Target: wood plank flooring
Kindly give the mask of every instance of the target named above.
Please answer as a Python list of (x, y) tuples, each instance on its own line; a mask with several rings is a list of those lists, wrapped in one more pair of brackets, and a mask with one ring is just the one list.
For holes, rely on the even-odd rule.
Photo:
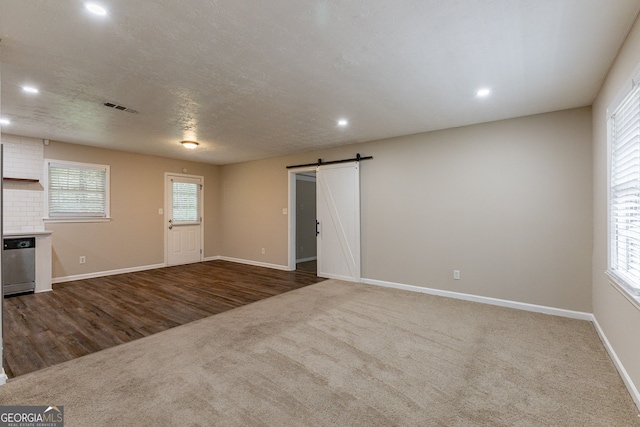
[(17, 296), (4, 299), (4, 366), (6, 374), (11, 378), (133, 340), (253, 302), (324, 280), (313, 273), (302, 271), (289, 272), (222, 261), (211, 261), (199, 263), (57, 284), (52, 292)]
[(309, 272), (315, 274), (317, 271), (317, 261), (315, 260), (311, 260), (313, 261), (309, 261), (298, 263), (296, 265), (296, 270), (301, 271)]

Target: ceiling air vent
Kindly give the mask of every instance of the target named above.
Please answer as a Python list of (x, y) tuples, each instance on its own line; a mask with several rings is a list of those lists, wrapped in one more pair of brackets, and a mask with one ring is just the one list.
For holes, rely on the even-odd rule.
[(109, 102), (104, 102), (103, 105), (107, 107), (127, 112), (132, 113), (139, 113), (138, 111), (121, 105)]

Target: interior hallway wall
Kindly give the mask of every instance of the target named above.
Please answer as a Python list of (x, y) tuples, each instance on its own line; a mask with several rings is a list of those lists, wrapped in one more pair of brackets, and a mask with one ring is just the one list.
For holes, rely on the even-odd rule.
[[(361, 162), (361, 204), (362, 278), (380, 280), (580, 311), (591, 312), (592, 191), (591, 108), (581, 108), (359, 144), (251, 162), (222, 166), (222, 249), (225, 256), (283, 266), (287, 266), (288, 222), (282, 211), (288, 204), (288, 165), (311, 163), (322, 157), (325, 161), (354, 157), (356, 153), (375, 156), (373, 160)], [(453, 280), (452, 269), (462, 270), (462, 280)]]

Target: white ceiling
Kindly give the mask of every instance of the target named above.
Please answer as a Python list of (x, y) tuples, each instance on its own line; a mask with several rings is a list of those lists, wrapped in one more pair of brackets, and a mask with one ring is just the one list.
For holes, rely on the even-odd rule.
[[(0, 0), (1, 116), (12, 120), (1, 132), (219, 164), (225, 164), (359, 142), (589, 105), (593, 102), (603, 80), (640, 8), (640, 0), (281, 0), (259, 1), (225, 0), (95, 0), (109, 10), (106, 17), (91, 15), (80, 0)], [(102, 106), (106, 100), (140, 111), (136, 115)], [(201, 145), (195, 150), (184, 150), (178, 141), (197, 138)], [(20, 89), (25, 83), (39, 87), (39, 95), (27, 95)], [(492, 87), (489, 98), (479, 99), (474, 93), (482, 86)], [(347, 117), (350, 126), (340, 129), (335, 121)]]

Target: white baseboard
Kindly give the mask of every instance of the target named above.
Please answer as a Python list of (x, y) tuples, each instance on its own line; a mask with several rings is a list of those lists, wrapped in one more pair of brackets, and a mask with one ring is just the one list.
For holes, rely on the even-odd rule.
[(640, 409), (640, 393), (630, 377), (607, 338), (594, 315), (592, 315), (592, 321), (598, 334), (621, 377), (639, 411)]
[(416, 286), (363, 278), (361, 282), (367, 284), (406, 290), (439, 296), (463, 300), (499, 306), (540, 313), (583, 320), (592, 320), (594, 316), (590, 313), (568, 310), (507, 300), (493, 298), (442, 290)]
[(226, 261), (234, 262), (244, 264), (262, 267), (270, 268), (279, 270), (290, 271), (288, 266), (261, 262), (257, 261), (241, 259), (223, 256), (220, 256), (219, 259)]
[(211, 257), (207, 257), (203, 258), (203, 262), (219, 260), (221, 259), (221, 256), (209, 256)]
[(300, 263), (305, 262), (317, 260), (317, 256), (313, 256), (313, 257), (302, 258), (300, 259), (296, 259), (296, 263)]
[(165, 267), (165, 264), (153, 264), (155, 265), (150, 265), (134, 267), (105, 271), (89, 273), (77, 275), (60, 277), (51, 279), (53, 284), (85, 279), (94, 278), (113, 275), (127, 273), (149, 270), (154, 269), (161, 268)]

